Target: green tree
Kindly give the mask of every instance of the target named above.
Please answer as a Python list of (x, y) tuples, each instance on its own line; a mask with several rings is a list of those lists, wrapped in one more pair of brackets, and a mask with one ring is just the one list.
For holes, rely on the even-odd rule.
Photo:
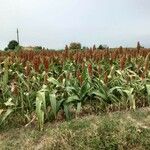
[(101, 50), (103, 50), (104, 49), (103, 45), (99, 45), (98, 49)]
[(73, 43), (70, 43), (69, 49), (72, 50), (81, 50), (81, 43), (71, 42)]
[(36, 51), (39, 51), (43, 49), (42, 46), (38, 46), (34, 47), (35, 52)]
[(8, 49), (12, 50), (16, 50), (15, 49), (19, 44), (17, 41), (13, 40), (11, 41), (10, 41), (8, 45)]
[(8, 51), (9, 50), (8, 47), (5, 47), (4, 51)]

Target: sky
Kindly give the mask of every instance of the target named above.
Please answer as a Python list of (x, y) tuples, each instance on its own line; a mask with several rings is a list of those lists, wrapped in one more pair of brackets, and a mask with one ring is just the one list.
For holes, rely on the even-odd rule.
[(18, 27), (20, 35), (20, 44), (24, 46), (43, 46), (47, 48), (58, 49), (64, 48), (65, 45), (74, 42), (80, 42), (84, 46), (91, 46), (95, 44), (98, 46), (101, 44), (106, 44), (110, 47), (117, 47), (121, 46), (128, 47), (135, 47), (137, 42), (140, 41), (142, 45), (146, 47), (150, 47), (150, 0), (0, 0), (0, 49), (5, 48), (10, 40), (16, 39), (16, 30)]

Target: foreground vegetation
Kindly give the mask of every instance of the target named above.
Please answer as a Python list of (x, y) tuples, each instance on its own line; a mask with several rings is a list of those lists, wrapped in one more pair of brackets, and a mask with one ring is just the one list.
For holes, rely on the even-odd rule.
[(105, 150), (103, 149), (110, 150), (150, 150), (150, 108), (145, 108), (143, 109), (139, 109), (135, 111), (125, 112), (121, 112), (109, 113), (105, 115), (101, 115), (97, 116), (93, 115), (85, 117), (81, 119), (71, 120), (73, 121), (68, 122), (48, 124), (45, 125), (45, 129), (42, 133), (35, 129), (33, 125), (31, 125), (27, 128), (17, 128), (1, 132), (0, 137), (0, 149), (13, 149), (18, 150), (33, 149), (40, 150), (44, 149), (57, 150), (86, 150), (84, 149), (93, 150)]
[(65, 51), (42, 51), (36, 52), (32, 51), (4, 52), (0, 52), (0, 124), (1, 128), (15, 123), (21, 126), (27, 126), (34, 121), (42, 131), (44, 123), (54, 121), (69, 120), (73, 118), (87, 114), (95, 113), (110, 112), (120, 110), (127, 110), (131, 109), (135, 110), (136, 108), (149, 106), (150, 102), (150, 56), (150, 49), (123, 49), (121, 46), (119, 49), (99, 51), (101, 50), (92, 49), (83, 51), (77, 51), (69, 52), (67, 48)]

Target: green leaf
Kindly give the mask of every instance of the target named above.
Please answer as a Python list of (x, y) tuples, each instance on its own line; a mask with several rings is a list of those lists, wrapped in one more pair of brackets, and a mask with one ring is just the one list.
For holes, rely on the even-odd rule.
[(44, 120), (44, 111), (46, 111), (46, 107), (45, 96), (45, 92), (38, 91), (37, 93), (36, 100), (36, 112), (38, 120), (40, 130), (43, 130)]
[(149, 97), (150, 95), (150, 85), (148, 84), (147, 83), (146, 87), (148, 95)]
[(95, 91), (92, 91), (92, 94), (103, 99), (103, 100), (107, 99), (107, 96), (105, 94), (101, 93), (97, 90), (93, 90)]
[(27, 88), (29, 91), (29, 86), (26, 82), (21, 75), (21, 73), (20, 75), (17, 71), (16, 73), (20, 79), (21, 81)]
[(0, 116), (4, 111), (4, 109), (0, 109)]
[(119, 91), (117, 90), (122, 89), (122, 87), (116, 86), (114, 87), (109, 90), (109, 93), (113, 93), (115, 90)]
[(49, 94), (51, 106), (53, 113), (56, 119), (57, 110), (57, 106), (56, 95), (54, 94)]
[(84, 98), (89, 92), (91, 88), (91, 87), (88, 81), (86, 80), (83, 84), (80, 91), (80, 99), (83, 100)]
[(9, 58), (7, 58), (6, 60), (5, 58), (4, 65), (4, 69), (3, 82), (3, 87), (6, 88), (8, 81), (8, 64)]
[(148, 102), (150, 106), (150, 85), (148, 84), (147, 83), (146, 88), (148, 95)]
[(135, 110), (136, 108), (135, 99), (133, 94), (133, 90), (135, 89), (131, 88), (127, 90), (123, 90), (127, 95), (127, 99), (128, 99), (130, 103), (130, 107), (134, 109)]
[(57, 80), (52, 77), (51, 77), (47, 79), (50, 83), (52, 83), (57, 86), (61, 86), (61, 85)]
[(7, 102), (3, 103), (7, 106), (13, 106), (16, 105), (12, 102), (12, 98), (9, 98)]
[(69, 110), (69, 106), (65, 104), (64, 106), (64, 110), (65, 114), (67, 120), (70, 120), (70, 116), (69, 112), (70, 114)]
[(7, 109), (7, 110), (4, 114), (2, 118), (1, 123), (3, 123), (6, 119), (14, 110), (12, 109)]
[(79, 99), (79, 97), (75, 95), (68, 97), (68, 99), (64, 102), (67, 104), (72, 102), (80, 100)]
[(91, 80), (88, 70), (87, 64), (85, 64), (84, 69), (82, 73), (82, 77), (84, 81), (87, 80), (90, 82)]
[(112, 78), (115, 72), (115, 69), (116, 71), (114, 64), (111, 68), (110, 73), (108, 76), (109, 79)]

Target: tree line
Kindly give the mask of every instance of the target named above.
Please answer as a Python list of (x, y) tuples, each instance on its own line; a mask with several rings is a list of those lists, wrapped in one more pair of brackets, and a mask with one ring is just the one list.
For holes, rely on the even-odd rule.
[[(66, 45), (65, 47), (65, 50), (86, 50), (90, 49), (97, 50), (95, 49), (101, 50), (108, 49), (110, 48), (106, 45), (104, 45), (100, 44), (97, 48), (96, 45), (92, 45), (94, 46), (91, 48), (84, 46), (82, 47), (81, 43), (77, 42), (73, 42), (68, 45), (70, 46)], [(11, 50), (17, 50), (15, 51), (22, 49), (22, 45), (21, 47), (18, 42), (15, 40), (13, 40), (9, 42), (7, 46), (4, 50), (6, 51)], [(34, 47), (34, 50), (40, 50), (45, 49), (41, 46), (38, 46)], [(138, 49), (143, 48), (145, 47), (141, 46), (140, 42), (137, 42), (137, 49), (140, 50)]]

